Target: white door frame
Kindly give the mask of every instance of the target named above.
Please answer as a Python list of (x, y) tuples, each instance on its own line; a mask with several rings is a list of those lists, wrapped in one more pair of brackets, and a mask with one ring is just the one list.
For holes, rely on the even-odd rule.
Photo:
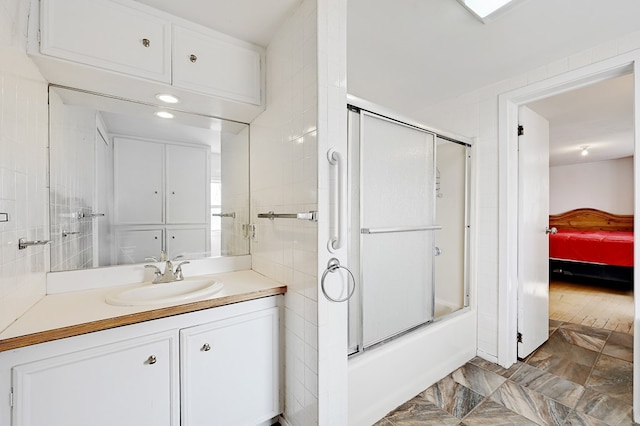
[[(634, 103), (635, 153), (640, 146), (638, 142), (640, 126), (640, 71), (636, 72), (640, 63), (640, 50), (636, 50), (553, 77), (500, 95), (499, 100), (498, 145), (499, 154), (498, 259), (498, 363), (504, 367), (508, 367), (517, 361), (518, 273), (517, 267), (518, 233), (518, 161), (517, 142), (518, 106), (629, 73), (634, 73)], [(636, 152), (634, 156), (634, 211), (636, 230), (640, 217), (640, 160)], [(640, 420), (640, 368), (634, 368), (634, 405), (635, 421)], [(634, 336), (634, 364), (640, 367), (640, 331), (635, 331)], [(635, 309), (634, 324), (640, 324), (640, 297), (634, 297)], [(634, 256), (634, 265), (640, 265), (640, 248), (636, 245)], [(639, 268), (634, 268), (634, 282), (640, 279)]]

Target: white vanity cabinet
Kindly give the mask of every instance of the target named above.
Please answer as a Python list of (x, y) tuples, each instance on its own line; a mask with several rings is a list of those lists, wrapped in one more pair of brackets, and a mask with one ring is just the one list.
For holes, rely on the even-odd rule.
[(263, 424), (280, 413), (279, 390), (279, 310), (276, 297), (268, 297), (129, 325), (7, 351), (0, 353), (0, 425), (5, 426), (167, 425), (174, 426), (245, 425), (249, 426)]
[(180, 330), (181, 364), (181, 414), (183, 426), (216, 425), (255, 425), (273, 418), (279, 413), (278, 387), (278, 313), (276, 307), (268, 310)]
[(125, 425), (179, 425), (177, 418), (178, 406), (177, 332), (172, 331), (78, 351), (15, 366), (12, 373), (14, 408), (13, 425), (83, 426), (88, 425), (100, 426)]
[(261, 54), (259, 49), (252, 45), (216, 32), (206, 31), (198, 31), (175, 25), (173, 29), (173, 85), (179, 87), (243, 102), (261, 105)]
[(171, 82), (171, 22), (167, 20), (119, 3), (107, 0), (43, 0), (41, 12), (41, 53), (76, 62), (166, 83)]

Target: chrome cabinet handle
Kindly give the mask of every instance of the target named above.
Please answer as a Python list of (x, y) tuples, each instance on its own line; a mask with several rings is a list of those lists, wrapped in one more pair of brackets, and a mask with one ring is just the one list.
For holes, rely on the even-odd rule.
[(152, 365), (156, 363), (157, 361), (157, 359), (155, 355), (150, 355), (146, 361), (148, 364)]
[(211, 346), (207, 343), (206, 343), (202, 346), (201, 350), (206, 352), (211, 350)]
[(143, 46), (145, 47), (149, 47), (150, 45), (150, 40), (146, 38), (143, 38), (142, 41)]
[(28, 248), (26, 247), (41, 245), (45, 245), (51, 243), (51, 240), (37, 240), (29, 241), (25, 239), (27, 238), (20, 238), (18, 241), (18, 249), (21, 250)]
[(558, 232), (556, 227), (548, 228), (548, 226), (545, 230), (546, 235), (547, 234), (551, 234), (555, 235)]
[(195, 63), (197, 60), (198, 59), (196, 55), (195, 54), (191, 54), (189, 57), (189, 60), (193, 63)]

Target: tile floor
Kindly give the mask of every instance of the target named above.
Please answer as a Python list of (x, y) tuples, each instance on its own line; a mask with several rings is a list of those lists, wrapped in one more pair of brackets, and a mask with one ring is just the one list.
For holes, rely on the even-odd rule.
[(443, 425), (488, 425), (595, 425), (632, 425), (632, 335), (624, 333), (565, 322), (550, 320), (550, 339), (526, 359), (506, 369), (477, 357), (390, 413), (374, 426)]

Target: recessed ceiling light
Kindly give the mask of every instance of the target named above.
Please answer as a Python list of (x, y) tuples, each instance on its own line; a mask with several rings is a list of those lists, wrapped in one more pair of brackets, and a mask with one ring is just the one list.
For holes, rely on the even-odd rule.
[(504, 10), (518, 1), (513, 0), (457, 0), (461, 4), (483, 22), (486, 22), (491, 15), (493, 15), (500, 10)]
[(167, 103), (172, 104), (178, 103), (180, 100), (179, 98), (173, 95), (169, 94), (161, 94), (156, 94), (156, 98), (163, 102)]
[(166, 111), (157, 111), (156, 113), (155, 111), (155, 115), (162, 118), (169, 119), (173, 118), (175, 116), (171, 113)]

